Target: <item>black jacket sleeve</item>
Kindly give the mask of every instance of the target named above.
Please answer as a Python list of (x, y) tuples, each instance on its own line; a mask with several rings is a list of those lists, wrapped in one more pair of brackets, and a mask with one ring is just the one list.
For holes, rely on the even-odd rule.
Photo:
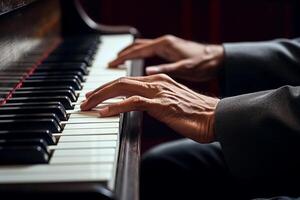
[(272, 185), (278, 188), (278, 195), (284, 194), (279, 191), (286, 189), (285, 184), (292, 191), (298, 191), (299, 196), (300, 190), (298, 184), (295, 185), (287, 183), (297, 182), (300, 178), (300, 38), (293, 40), (281, 39), (267, 42), (249, 43), (225, 44), (225, 58), (223, 70), (221, 74), (222, 82), (222, 96), (230, 96), (221, 100), (218, 105), (216, 111), (216, 122), (215, 126), (216, 138), (221, 144), (226, 162), (233, 175), (237, 178), (246, 182), (252, 181), (257, 182), (261, 185)]
[(296, 86), (300, 85), (300, 38), (292, 40), (286, 39), (281, 39), (264, 42), (232, 43), (224, 44), (225, 56), (224, 66), (221, 75), (221, 90), (222, 96), (232, 96), (252, 92), (278, 88), (279, 87), (285, 85), (291, 85)]
[[(217, 139), (221, 144), (225, 159), (231, 172), (236, 178), (246, 182), (253, 181), (263, 185), (267, 185), (273, 182), (278, 182), (278, 191), (283, 188), (284, 184), (293, 182), (296, 183), (300, 178), (300, 87), (285, 86), (278, 89), (253, 93), (232, 97), (225, 98), (220, 101), (217, 107), (216, 112), (215, 131)], [(296, 184), (299, 192), (300, 194), (300, 187)]]

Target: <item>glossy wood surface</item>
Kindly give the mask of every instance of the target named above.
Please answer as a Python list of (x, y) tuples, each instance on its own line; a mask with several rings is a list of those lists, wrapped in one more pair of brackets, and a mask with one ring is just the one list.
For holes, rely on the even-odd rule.
[(17, 9), (27, 5), (35, 1), (36, 0), (0, 0), (0, 15)]
[(30, 5), (28, 5), (26, 9), (21, 9), (5, 14), (0, 17), (0, 24), (1, 28), (0, 35), (0, 71), (2, 71), (20, 60), (24, 61), (33, 54), (36, 55), (35, 60), (27, 59), (34, 62), (42, 58), (38, 57), (49, 50), (49, 44), (53, 44), (53, 41), (59, 39), (60, 25), (60, 15), (59, 2), (55, 0), (49, 1), (40, 1)]

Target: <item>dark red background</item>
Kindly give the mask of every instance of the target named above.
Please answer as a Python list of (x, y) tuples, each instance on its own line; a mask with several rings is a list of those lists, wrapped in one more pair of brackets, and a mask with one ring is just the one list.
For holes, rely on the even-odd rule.
[[(92, 17), (101, 23), (113, 25), (130, 25), (138, 28), (141, 32), (143, 37), (150, 38), (154, 38), (166, 34), (173, 34), (183, 38), (195, 40), (200, 42), (213, 43), (266, 40), (282, 37), (288, 37), (288, 38), (300, 36), (299, 26), (300, 12), (300, 0), (205, 0), (100, 0), (83, 1)], [(178, 137), (178, 135), (173, 133), (169, 128), (159, 125), (159, 123), (145, 115), (144, 131), (142, 143), (143, 150), (147, 149), (152, 145)], [(204, 89), (207, 92), (217, 92), (216, 81), (209, 84), (201, 84), (200, 89)]]
[(163, 34), (172, 34), (189, 39), (205, 42), (215, 42), (213, 43), (223, 42), (249, 40), (265, 40), (280, 37), (293, 37), (300, 33), (297, 24), (300, 10), (299, 7), (299, 1), (295, 0), (249, 0), (245, 1), (237, 0), (94, 0), (89, 2), (91, 8), (90, 12), (93, 17), (102, 23), (119, 25), (124, 24), (132, 25), (139, 29), (144, 37), (157, 37)]

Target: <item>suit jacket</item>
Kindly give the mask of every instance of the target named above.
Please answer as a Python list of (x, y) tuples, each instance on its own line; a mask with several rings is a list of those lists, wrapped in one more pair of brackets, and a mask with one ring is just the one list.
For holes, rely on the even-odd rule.
[[(216, 111), (216, 123), (215, 128), (216, 138), (221, 144), (227, 164), (234, 177), (246, 183), (254, 183), (265, 192), (269, 190), (276, 191), (278, 195), (286, 194), (295, 195), (300, 194), (300, 184), (292, 184), (292, 180), (297, 183), (300, 179), (300, 38), (295, 40), (281, 39), (272, 41), (251, 43), (224, 44), (225, 52), (225, 58), (223, 70), (220, 75), (222, 92), (223, 98), (218, 105)], [(265, 186), (272, 185), (271, 189)]]

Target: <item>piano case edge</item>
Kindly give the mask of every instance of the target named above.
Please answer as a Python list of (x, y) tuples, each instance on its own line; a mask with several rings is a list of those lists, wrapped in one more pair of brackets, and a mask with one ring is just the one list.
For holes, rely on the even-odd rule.
[[(120, 151), (118, 163), (119, 169), (116, 176), (116, 199), (121, 200), (139, 200), (139, 177), (140, 155), (140, 143), (142, 131), (143, 119), (143, 113), (138, 111), (134, 111), (124, 114), (123, 119), (124, 123), (123, 123), (121, 139)], [(131, 71), (129, 75), (132, 76), (142, 76), (144, 73), (144, 64), (143, 60), (133, 60)]]

